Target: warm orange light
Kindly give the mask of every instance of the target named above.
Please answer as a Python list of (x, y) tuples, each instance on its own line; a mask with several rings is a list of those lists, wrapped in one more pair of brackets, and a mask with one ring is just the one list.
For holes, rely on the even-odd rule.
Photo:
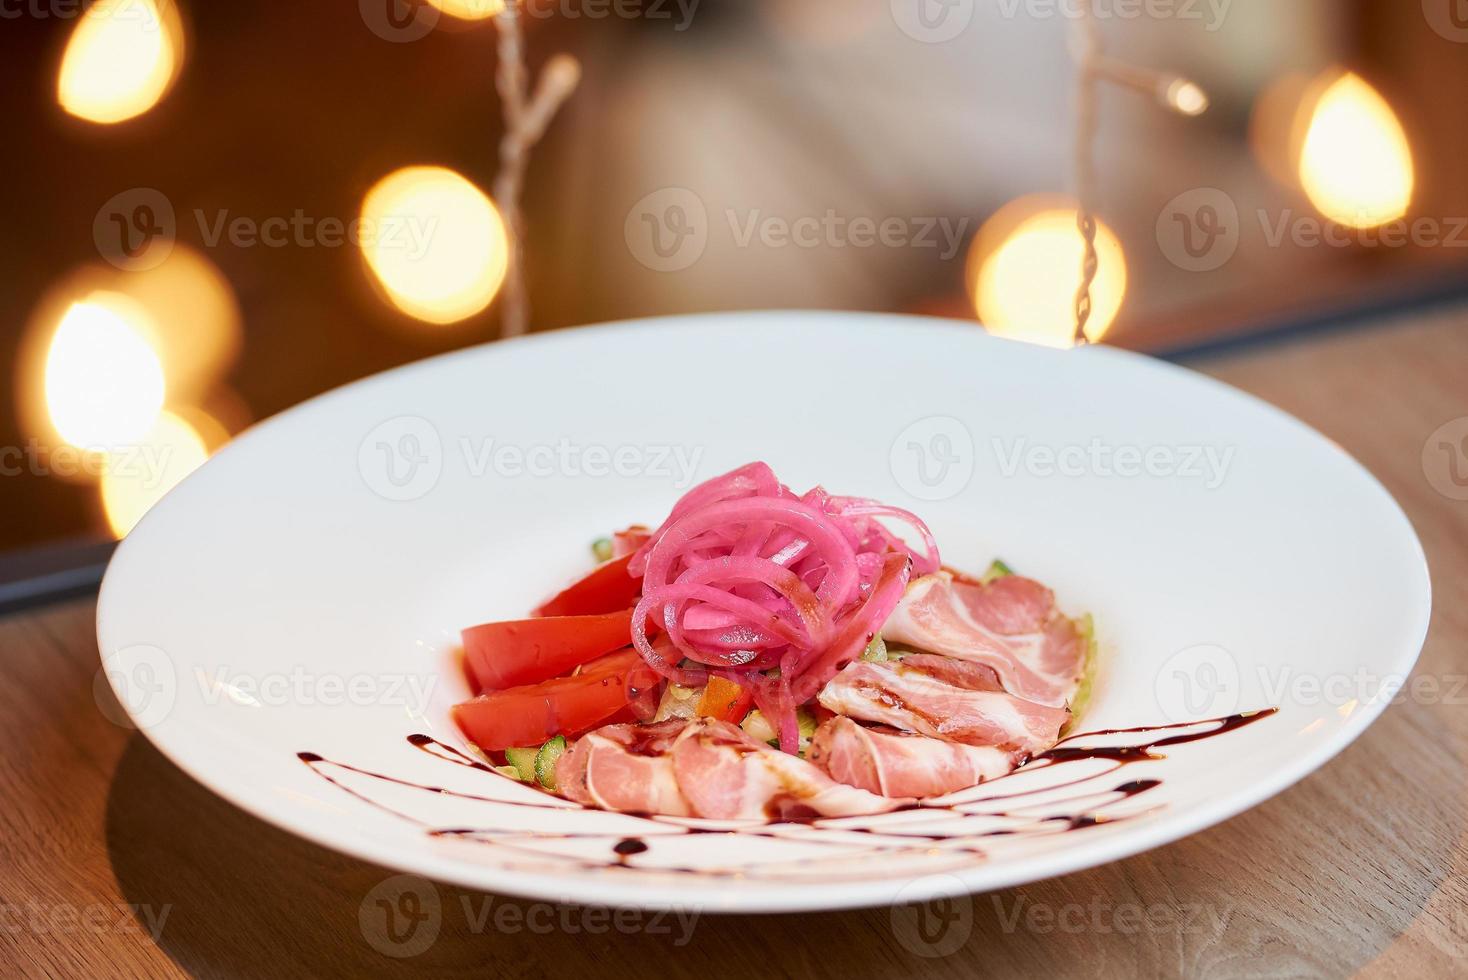
[(115, 535), (121, 537), (128, 533), (153, 505), (207, 459), (208, 453), (204, 439), (186, 420), (170, 412), (162, 412), (152, 426), (126, 454), (115, 454), (108, 459), (102, 475), (100, 493), (108, 523)]
[(1206, 112), (1210, 105), (1210, 99), (1204, 90), (1198, 85), (1190, 80), (1177, 78), (1168, 85), (1163, 95), (1164, 102), (1170, 107), (1186, 115), (1196, 116)]
[(152, 108), (166, 93), (176, 76), (183, 55), (183, 32), (171, 0), (129, 0), (96, 0), (77, 21), (64, 53), (58, 74), (57, 95), (60, 105), (71, 114), (96, 123), (115, 123), (135, 117)]
[(218, 267), (206, 256), (184, 245), (177, 245), (159, 266), (140, 272), (116, 272), (108, 278), (108, 289), (124, 292), (146, 309), (155, 330), (155, 349), (163, 364), (168, 381), (170, 403), (177, 404), (204, 396), (233, 365), (242, 344), (241, 316), (234, 291)]
[[(1050, 197), (1030, 197), (1012, 202), (993, 216), (981, 229), (969, 255), (969, 283), (979, 320), (992, 334), (1050, 346), (1071, 347), (1075, 330), (1074, 300), (1081, 282), (1084, 243), (1076, 224), (1078, 215), (1072, 202)], [(1109, 227), (1097, 220), (1098, 273), (1091, 290), (1093, 305), (1086, 333), (1091, 341), (1100, 341), (1116, 317), (1126, 292), (1127, 268), (1121, 244)]]
[(165, 398), (165, 376), (161, 362), (152, 345), (153, 328), (145, 308), (122, 293), (98, 292), (68, 306), (51, 339), (44, 367), (45, 400), (53, 427), (62, 439), (78, 448), (105, 449), (133, 443), (155, 424)]
[(508, 242), (504, 224), (492, 201), (477, 187), (457, 172), (443, 167), (417, 166), (397, 170), (378, 182), (367, 194), (362, 205), (361, 246), (369, 267), (395, 306), (420, 320), (441, 324), (461, 320), (487, 308), (505, 277), (508, 261)]
[(1355, 228), (1370, 228), (1404, 217), (1410, 205), (1415, 182), (1412, 152), (1405, 133), (1393, 109), (1373, 87), (1354, 73), (1346, 73), (1323, 89), (1313, 109), (1300, 153), (1299, 173), (1302, 186), (1317, 210), (1335, 222)]
[(503, 0), (428, 0), (432, 5), (444, 13), (463, 20), (480, 20), (489, 18), (501, 12), (504, 8)]

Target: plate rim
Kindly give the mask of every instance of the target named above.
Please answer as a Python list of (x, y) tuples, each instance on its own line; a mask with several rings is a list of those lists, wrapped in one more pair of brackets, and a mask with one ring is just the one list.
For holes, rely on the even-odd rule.
[[(1293, 757), (1269, 777), (1190, 812), (1165, 814), (1145, 826), (1017, 862), (984, 864), (907, 879), (889, 877), (840, 883), (781, 881), (766, 894), (701, 889), (698, 894), (713, 901), (689, 902), (690, 888), (651, 881), (620, 881), (614, 876), (589, 875), (575, 879), (448, 858), (438, 853), (417, 853), (395, 864), (361, 834), (339, 838), (292, 821), (288, 814), (251, 799), (227, 779), (194, 768), (164, 736), (170, 726), (134, 726), (162, 756), (208, 791), (284, 832), (390, 872), (419, 875), (429, 880), (526, 899), (656, 911), (693, 910), (699, 915), (852, 910), (977, 894), (1074, 873), (1159, 848), (1230, 819), (1274, 797), (1330, 762), (1376, 721), (1391, 703), (1378, 692), (1310, 751)], [(860, 320), (961, 334), (981, 343), (1028, 345), (988, 335), (975, 321), (866, 311), (763, 309), (638, 317), (489, 341), (437, 354), (360, 378), (310, 397), (248, 427), (203, 465), (256, 441), (324, 401), (435, 369), (441, 363), (494, 350), (573, 343), (585, 333), (631, 332), (729, 320)], [(1410, 585), (1410, 626), (1393, 651), (1393, 673), (1405, 677), (1416, 667), (1428, 635), (1432, 605), (1431, 571), (1416, 529), (1396, 498), (1366, 466), (1332, 439), (1280, 407), (1211, 376), (1156, 357), (1097, 344), (1077, 351), (1052, 351), (1056, 355), (1112, 358), (1181, 377), (1264, 411), (1275, 422), (1291, 426), (1345, 459), (1405, 531), (1416, 575)], [(95, 620), (100, 660), (106, 661), (110, 606), (151, 516), (165, 508), (176, 487), (148, 512), (112, 554), (98, 592)], [(136, 722), (109, 675), (119, 706)], [(720, 893), (736, 899), (720, 903)]]

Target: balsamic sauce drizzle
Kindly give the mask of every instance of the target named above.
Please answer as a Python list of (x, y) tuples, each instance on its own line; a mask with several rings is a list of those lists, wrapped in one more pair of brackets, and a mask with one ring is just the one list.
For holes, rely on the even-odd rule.
[[(1046, 836), (1139, 819), (1166, 808), (1162, 805), (1123, 814), (1108, 814), (1100, 811), (1160, 786), (1159, 778), (1138, 778), (1107, 787), (1101, 782), (1127, 765), (1166, 758), (1154, 750), (1220, 736), (1278, 713), (1277, 707), (1216, 718), (1170, 725), (1102, 730), (1071, 735), (1010, 773), (981, 784), (986, 789), (1018, 776), (1081, 761), (1102, 760), (1114, 764), (1096, 773), (1033, 788), (957, 800), (967, 790), (944, 797), (950, 802), (921, 801), (868, 817), (806, 817), (732, 829), (713, 829), (654, 814), (615, 814), (623, 820), (640, 820), (658, 827), (656, 837), (741, 833), (845, 848), (842, 863), (864, 856), (904, 854), (987, 856), (975, 841), (985, 838)], [(753, 868), (707, 869), (646, 867), (630, 864), (628, 860), (652, 849), (644, 838), (604, 831), (552, 832), (540, 830), (498, 830), (487, 828), (438, 828), (376, 800), (327, 771), (334, 769), (394, 785), (503, 807), (598, 812), (544, 793), (544, 802), (529, 798), (505, 799), (427, 785), (328, 759), (305, 750), (296, 757), (321, 778), (367, 804), (426, 829), (429, 836), (473, 841), (533, 856), (538, 863), (558, 859), (583, 868), (622, 868), (659, 873), (747, 875)], [(408, 736), (407, 743), (441, 761), (514, 782), (463, 751), (422, 733)], [(602, 839), (611, 839), (609, 859), (594, 861), (528, 847), (529, 841)], [(1159, 735), (1148, 742), (1115, 745), (1074, 745), (1081, 740), (1124, 735)], [(851, 842), (809, 833), (812, 828), (866, 836), (872, 845), (853, 851)], [(923, 831), (921, 820), (903, 820), (904, 813), (959, 826), (936, 833)], [(1074, 794), (1041, 802), (1023, 801), (1023, 797), (1072, 789)], [(1085, 801), (1096, 801), (1073, 812), (1034, 814), (1025, 811), (1075, 807)], [(1004, 809), (985, 808), (983, 804), (1016, 802), (1020, 805)], [(969, 823), (990, 824), (984, 829), (962, 830)], [(816, 861), (808, 858), (782, 862), (785, 866)], [(993, 820), (1012, 821), (1008, 826), (992, 827)]]

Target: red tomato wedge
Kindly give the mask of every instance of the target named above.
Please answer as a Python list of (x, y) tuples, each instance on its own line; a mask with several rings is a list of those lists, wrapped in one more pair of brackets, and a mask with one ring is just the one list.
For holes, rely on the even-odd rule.
[(540, 682), (566, 674), (576, 667), (630, 644), (631, 609), (601, 615), (560, 616), (483, 624), (464, 630), (462, 636), (467, 666), (482, 691), (492, 691)]
[(737, 724), (748, 714), (754, 699), (754, 690), (721, 677), (714, 676), (709, 679), (697, 708), (698, 715)]
[(452, 713), (455, 722), (471, 741), (487, 752), (539, 745), (558, 734), (573, 738), (607, 722), (634, 720), (633, 703), (655, 689), (662, 679), (631, 649), (590, 662), (577, 675), (491, 692), (454, 706)]
[(539, 617), (583, 616), (609, 613), (633, 607), (641, 595), (642, 579), (632, 577), (628, 572), (628, 564), (631, 558), (629, 554), (604, 563), (533, 611), (532, 615)]

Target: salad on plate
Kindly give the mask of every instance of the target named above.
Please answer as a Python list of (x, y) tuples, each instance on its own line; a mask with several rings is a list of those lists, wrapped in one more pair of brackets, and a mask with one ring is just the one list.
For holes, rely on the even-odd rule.
[[(818, 486), (800, 495), (780, 482), (767, 464), (755, 462), (695, 486), (655, 529), (634, 525), (596, 543), (597, 567), (522, 619), (474, 626), (462, 632), (465, 669), (478, 694), (452, 709), (458, 728), (501, 773), (586, 806), (621, 812), (723, 820), (785, 821), (882, 813), (955, 792), (1006, 774), (1053, 747), (1084, 705), (1094, 647), (1091, 621), (1062, 614), (1051, 590), (996, 561), (979, 577), (944, 566), (933, 534), (915, 514), (871, 499), (833, 495)], [(893, 532), (886, 522), (909, 527), (917, 548)]]

